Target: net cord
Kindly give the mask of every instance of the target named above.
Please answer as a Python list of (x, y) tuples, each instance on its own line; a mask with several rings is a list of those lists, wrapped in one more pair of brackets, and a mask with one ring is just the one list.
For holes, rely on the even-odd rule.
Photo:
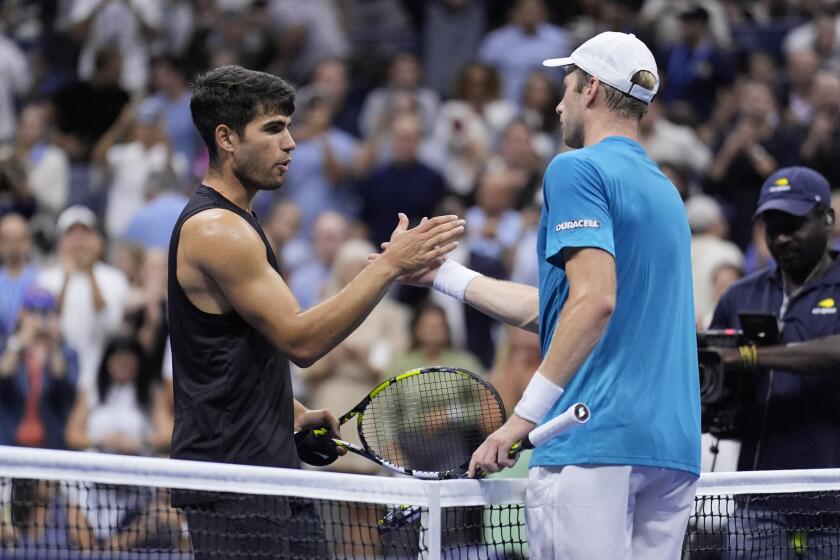
[(225, 464), (155, 458), (136, 457), (84, 452), (63, 451), (0, 446), (0, 477), (64, 481), (90, 482), (131, 486), (141, 486), (263, 495), (277, 495), (378, 504), (407, 504), (429, 507), (433, 492), (441, 507), (451, 507), (488, 504), (522, 504), (527, 480), (520, 479), (488, 481), (468, 480), (430, 481), (413, 479), (409, 477), (387, 477)]
[[(527, 479), (454, 480), (434, 481), (418, 480), (407, 477), (386, 477), (224, 464), (154, 458), (121, 456), (97, 453), (62, 451), (0, 446), (0, 477), (88, 482), (125, 485), (270, 495), (280, 495), (381, 504), (408, 503), (412, 505), (429, 507), (435, 494), (441, 508), (493, 504), (523, 504)], [(763, 494), (799, 492), (840, 491), (840, 469), (704, 473), (699, 479), (696, 496)]]

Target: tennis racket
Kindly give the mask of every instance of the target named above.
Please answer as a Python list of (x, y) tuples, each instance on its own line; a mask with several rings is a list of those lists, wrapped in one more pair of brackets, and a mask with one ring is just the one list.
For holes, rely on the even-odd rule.
[[(497, 391), (489, 383), (467, 370), (450, 367), (429, 367), (404, 372), (380, 384), (354, 407), (338, 419), (341, 426), (355, 418), (361, 446), (341, 439), (331, 438), (335, 444), (381, 465), (394, 472), (424, 479), (441, 479), (457, 478), (465, 474), (472, 454), (488, 436), (504, 424), (506, 417), (503, 403)], [(316, 428), (311, 431), (317, 437), (328, 437), (328, 428)]]
[[(589, 409), (584, 403), (576, 403), (556, 417), (531, 431), (528, 435), (512, 445), (508, 453), (509, 458), (515, 457), (525, 450), (535, 448), (564, 431), (587, 422), (592, 417)], [(386, 516), (380, 519), (377, 527), (379, 532), (384, 534), (391, 530), (405, 525), (419, 519), (423, 508), (402, 504), (391, 509)], [(479, 470), (476, 477), (482, 477), (483, 473)], [(461, 478), (467, 477), (465, 472), (458, 477)]]

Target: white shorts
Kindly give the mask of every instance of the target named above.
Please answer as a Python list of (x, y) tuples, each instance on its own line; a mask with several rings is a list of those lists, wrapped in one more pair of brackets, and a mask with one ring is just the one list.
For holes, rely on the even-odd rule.
[(682, 544), (689, 516), (693, 506), (698, 477), (686, 472), (671, 469), (625, 466), (581, 465), (551, 468), (535, 467), (530, 469), (526, 500), (526, 517), (530, 558), (537, 560), (678, 560), (681, 556)]

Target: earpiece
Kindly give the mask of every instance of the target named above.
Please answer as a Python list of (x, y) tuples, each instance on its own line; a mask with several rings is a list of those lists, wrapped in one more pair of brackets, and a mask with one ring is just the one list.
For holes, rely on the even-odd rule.
[(826, 214), (826, 216), (825, 221), (826, 225), (830, 226), (834, 224), (834, 216), (831, 214)]

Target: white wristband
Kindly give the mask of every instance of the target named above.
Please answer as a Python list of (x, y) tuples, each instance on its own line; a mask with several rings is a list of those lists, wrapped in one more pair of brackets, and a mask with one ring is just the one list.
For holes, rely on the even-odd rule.
[(514, 410), (516, 414), (525, 419), (538, 424), (545, 416), (557, 400), (563, 394), (564, 389), (551, 381), (538, 371), (535, 372), (524, 393)]
[(446, 259), (438, 271), (433, 282), (433, 288), (464, 303), (466, 289), (472, 280), (481, 274), (462, 265), (451, 259)]

